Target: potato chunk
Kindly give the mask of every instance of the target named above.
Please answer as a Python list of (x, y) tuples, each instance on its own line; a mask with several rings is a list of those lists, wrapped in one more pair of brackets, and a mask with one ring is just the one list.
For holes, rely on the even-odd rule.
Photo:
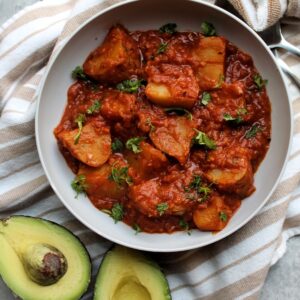
[(160, 126), (156, 126), (156, 129), (150, 132), (150, 137), (152, 141), (157, 148), (171, 156), (175, 157), (182, 165), (185, 163), (188, 157), (190, 149), (191, 141), (195, 133), (194, 128), (195, 126), (193, 121), (188, 119), (185, 117), (170, 117), (165, 120), (164, 125)]
[(199, 91), (199, 87), (195, 76), (192, 69), (189, 65), (180, 65), (162, 64), (160, 65), (148, 65), (146, 69), (148, 77), (148, 83), (145, 91), (146, 95), (152, 102), (162, 106), (176, 106), (188, 108), (192, 108), (198, 99)]
[(196, 75), (201, 89), (205, 90), (214, 88), (218, 86), (222, 80), (224, 76), (224, 68), (225, 56), (226, 44), (225, 40), (221, 37), (204, 37), (200, 39), (197, 49), (195, 49), (194, 54), (196, 61), (198, 61), (198, 71)]
[(145, 142), (141, 142), (140, 145), (141, 153), (135, 154), (129, 150), (125, 155), (127, 160), (129, 164), (132, 169), (132, 173), (134, 182), (138, 182), (144, 179), (149, 179), (154, 177), (168, 165), (168, 161), (166, 157), (162, 152), (151, 145)]
[(117, 165), (117, 167), (126, 166), (126, 164), (123, 160), (119, 158), (115, 159), (114, 158), (107, 162), (99, 168), (93, 168), (83, 165), (81, 165), (77, 175), (85, 175), (86, 192), (89, 196), (93, 196), (93, 200), (98, 199), (105, 200), (106, 198), (115, 199), (119, 199), (125, 196), (127, 188), (126, 184), (118, 184), (114, 181), (110, 179), (111, 172), (113, 167)]
[(219, 189), (226, 192), (234, 193), (239, 196), (244, 197), (248, 196), (254, 191), (253, 180), (253, 173), (251, 164), (246, 152), (239, 148), (237, 149), (225, 149), (217, 151), (211, 152), (208, 158), (208, 163), (213, 162), (214, 167), (205, 172), (205, 175), (208, 180), (216, 184)]
[(132, 94), (118, 92), (114, 91), (108, 93), (102, 103), (101, 109), (101, 113), (106, 119), (114, 121), (119, 121), (130, 122), (135, 115), (136, 107), (136, 96)]
[(193, 220), (195, 224), (200, 230), (207, 231), (219, 231), (223, 229), (227, 224), (229, 219), (232, 215), (230, 208), (225, 204), (223, 199), (218, 196), (213, 196), (207, 208), (200, 207), (193, 212)]
[(141, 67), (139, 50), (136, 43), (128, 33), (126, 29), (119, 25), (118, 26), (112, 27), (105, 39), (102, 45), (95, 49), (87, 58), (83, 66), (84, 72), (92, 78), (102, 81), (115, 83), (127, 79), (132, 75), (135, 74), (137, 69)]
[(76, 129), (69, 131), (66, 130), (59, 133), (57, 137), (64, 147), (68, 149), (71, 154), (76, 158), (82, 162), (92, 167), (98, 167), (104, 164), (108, 159), (111, 153), (111, 137), (109, 132), (109, 128), (105, 126), (99, 130), (92, 121), (83, 126), (83, 127), (78, 143), (75, 143), (75, 138), (77, 134), (79, 129)]

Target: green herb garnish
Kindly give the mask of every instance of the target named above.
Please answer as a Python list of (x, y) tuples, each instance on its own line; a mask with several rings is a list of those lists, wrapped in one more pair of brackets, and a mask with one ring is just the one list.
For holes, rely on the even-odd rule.
[(122, 204), (118, 203), (114, 204), (113, 208), (112, 208), (110, 216), (114, 219), (115, 223), (117, 223), (117, 222), (122, 220), (124, 215), (124, 212)]
[(156, 128), (152, 123), (150, 118), (147, 118), (146, 122), (146, 126), (147, 124), (150, 128), (150, 130), (151, 132), (155, 130)]
[(78, 175), (72, 180), (71, 185), (71, 186), (76, 193), (76, 196), (74, 197), (78, 198), (78, 196), (80, 193), (84, 193), (85, 195), (87, 186), (86, 183), (86, 179), (85, 175), (81, 174), (82, 175)]
[(207, 136), (204, 132), (194, 129), (197, 133), (197, 134), (193, 139), (193, 143), (197, 145), (201, 145), (205, 146), (209, 149), (213, 150), (217, 147), (214, 141)]
[(220, 74), (218, 81), (214, 88), (221, 88), (223, 83), (225, 79), (224, 75), (222, 74)]
[(162, 33), (164, 33), (173, 34), (177, 32), (176, 27), (177, 29), (177, 24), (175, 23), (168, 23), (164, 25), (159, 28), (159, 32)]
[(162, 216), (168, 208), (168, 203), (163, 202), (163, 203), (158, 204), (156, 207), (158, 212), (160, 216)]
[(201, 98), (201, 104), (205, 106), (209, 104), (208, 103), (211, 101), (211, 97), (210, 93), (206, 92), (203, 92)]
[(184, 230), (188, 230), (189, 228), (188, 224), (184, 219), (180, 219), (179, 222), (179, 226)]
[(135, 225), (134, 223), (132, 227), (135, 231), (135, 235), (136, 235), (141, 232), (141, 229), (139, 225), (135, 223)]
[(223, 116), (223, 119), (226, 121), (233, 122), (237, 124), (241, 123), (243, 121), (243, 117), (242, 116), (246, 114), (247, 114), (247, 109), (245, 108), (239, 108), (237, 111), (237, 117), (233, 117), (231, 114), (227, 113), (226, 112)]
[(246, 132), (245, 137), (247, 139), (251, 139), (249, 138), (255, 137), (258, 132), (262, 131), (262, 128), (257, 124), (255, 124)]
[(85, 122), (86, 118), (84, 114), (80, 114), (76, 117), (75, 122), (76, 124), (77, 122), (78, 130), (78, 131), (74, 138), (74, 144), (78, 144), (82, 131), (84, 122)]
[(99, 110), (101, 107), (101, 102), (99, 100), (95, 100), (93, 104), (87, 109), (86, 113), (89, 114), (93, 114), (95, 112), (99, 112)]
[(190, 182), (188, 189), (187, 187), (188, 191), (189, 191), (193, 189), (198, 190), (199, 186), (200, 188), (201, 182), (202, 181), (200, 176), (198, 175), (194, 175), (192, 180), (191, 183)]
[(162, 42), (159, 47), (157, 51), (157, 54), (161, 54), (165, 52), (167, 48), (168, 44), (167, 42)]
[(121, 184), (127, 183), (128, 185), (132, 184), (132, 179), (128, 174), (128, 166), (124, 167), (117, 168), (113, 166), (111, 172), (110, 177), (109, 175), (108, 179), (113, 181), (117, 183), (119, 185), (123, 185)]
[(89, 81), (89, 79), (85, 73), (84, 72), (81, 66), (77, 66), (72, 72), (72, 77), (75, 81), (77, 79), (85, 81)]
[(202, 34), (206, 36), (215, 36), (216, 34), (216, 30), (213, 24), (208, 22), (203, 22), (201, 25)]
[(210, 187), (206, 186), (201, 186), (200, 188), (199, 186), (198, 192), (201, 196), (202, 195), (200, 199), (198, 199), (198, 202), (202, 203), (206, 201), (211, 192), (211, 191)]
[(123, 92), (132, 93), (137, 93), (139, 88), (143, 85), (145, 85), (145, 80), (141, 79), (142, 80), (136, 79), (132, 79), (128, 80), (125, 80), (118, 84), (117, 84), (116, 88), (121, 91)]
[(263, 87), (265, 87), (268, 82), (268, 80), (264, 80), (259, 74), (255, 74), (257, 75), (254, 75), (253, 79), (259, 91), (261, 91)]
[(221, 211), (219, 214), (219, 217), (222, 222), (226, 222), (228, 218), (227, 214), (225, 212)]
[(130, 150), (136, 154), (142, 152), (141, 147), (140, 149), (140, 144), (144, 139), (145, 141), (145, 137), (133, 137), (135, 138), (130, 138), (132, 139), (127, 140), (126, 144), (126, 148), (129, 150)]
[(116, 137), (111, 145), (111, 148), (113, 152), (121, 152), (123, 150), (124, 146), (121, 140), (117, 138)]
[(186, 109), (178, 107), (174, 107), (170, 108), (167, 108), (163, 110), (168, 113), (170, 112), (174, 112), (181, 115), (186, 115), (186, 117), (190, 120), (192, 120), (193, 116), (192, 116), (191, 112)]

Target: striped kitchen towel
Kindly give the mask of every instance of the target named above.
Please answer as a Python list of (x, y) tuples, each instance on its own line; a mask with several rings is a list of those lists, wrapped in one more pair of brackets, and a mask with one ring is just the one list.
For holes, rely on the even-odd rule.
[[(94, 277), (103, 255), (111, 243), (90, 231), (75, 219), (64, 207), (50, 188), (38, 158), (34, 135), (34, 117), (38, 87), (51, 53), (59, 50), (64, 41), (82, 22), (118, 0), (45, 0), (23, 10), (4, 24), (0, 31), (0, 159), (0, 217), (6, 217), (13, 214), (21, 214), (42, 217), (56, 222), (70, 229), (85, 243), (93, 261), (93, 273)], [(236, 233), (221, 241), (207, 247), (185, 252), (169, 254), (160, 254), (157, 258), (166, 272), (174, 300), (211, 299), (253, 299), (257, 298), (269, 269), (285, 252), (287, 238), (300, 233), (300, 172), (299, 168), (300, 162), (300, 90), (286, 77), (294, 112), (294, 130), (292, 150), (286, 170), (277, 189), (265, 207), (245, 226)], [(289, 6), (288, 15), (300, 16), (300, 1), (293, 0), (288, 2), (281, 0), (258, 1), (232, 0), (233, 4), (247, 20), (245, 13), (249, 16), (249, 23), (255, 28), (253, 20), (261, 20), (263, 12), (265, 19), (269, 19), (274, 10), (265, 8), (272, 4), (275, 8), (274, 15), (278, 19)], [(286, 39), (296, 45), (300, 45), (299, 27), (287, 26), (284, 32)], [(300, 74), (300, 60), (286, 53), (281, 56), (294, 72)], [(0, 282), (0, 300), (14, 299)], [(91, 289), (82, 299), (91, 299)], [(261, 26), (272, 24), (268, 22)]]

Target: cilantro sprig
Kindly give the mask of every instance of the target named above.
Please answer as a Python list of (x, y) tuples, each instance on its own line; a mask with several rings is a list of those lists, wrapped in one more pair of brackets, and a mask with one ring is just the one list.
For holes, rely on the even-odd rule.
[(111, 216), (114, 220), (116, 224), (117, 222), (122, 220), (124, 215), (124, 212), (123, 205), (119, 203), (115, 203), (112, 208), (111, 211), (110, 217)]
[(177, 32), (176, 27), (177, 29), (177, 24), (175, 23), (168, 23), (164, 25), (159, 28), (159, 32), (162, 33), (173, 34)]
[(247, 114), (247, 109), (245, 108), (239, 108), (237, 111), (237, 117), (233, 117), (231, 114), (227, 113), (224, 114), (223, 117), (224, 120), (230, 122), (237, 124), (239, 124), (244, 121), (243, 116)]
[(201, 104), (205, 106), (208, 105), (208, 104), (211, 100), (211, 94), (207, 92), (203, 92), (200, 101), (201, 99)]
[(71, 186), (76, 193), (75, 199), (76, 198), (78, 198), (78, 195), (82, 193), (85, 194), (86, 192), (87, 185), (86, 183), (86, 179), (85, 175), (81, 174), (79, 175), (78, 175), (72, 180), (71, 185)]
[(136, 137), (132, 138), (129, 138), (131, 139), (127, 140), (126, 144), (126, 148), (136, 154), (142, 152), (142, 149), (140, 148), (140, 144), (144, 139), (145, 141), (145, 137)]
[(91, 114), (99, 112), (99, 111), (101, 107), (101, 102), (99, 100), (95, 100), (91, 106), (89, 107), (88, 108), (86, 111), (87, 114), (91, 115)]
[(74, 138), (74, 144), (78, 144), (82, 131), (84, 122), (86, 121), (86, 116), (84, 114), (80, 114), (76, 117), (75, 122), (76, 123), (78, 127), (78, 131)]
[(212, 150), (216, 149), (217, 146), (216, 146), (215, 142), (211, 139), (203, 132), (196, 129), (193, 130), (195, 130), (197, 134), (196, 135), (193, 139), (193, 144), (196, 145), (204, 146), (209, 149)]
[(168, 43), (166, 42), (162, 42), (159, 46), (159, 48), (157, 50), (157, 54), (161, 54), (165, 52), (168, 46)]
[(213, 24), (209, 22), (204, 21), (201, 25), (202, 34), (205, 36), (215, 36), (217, 33), (215, 28)]
[(111, 172), (111, 173), (108, 178), (110, 180), (115, 182), (119, 185), (121, 185), (125, 183), (129, 185), (132, 184), (132, 179), (128, 174), (128, 166), (123, 167), (119, 167), (113, 166)]
[(115, 138), (112, 143), (111, 146), (112, 151), (115, 152), (121, 152), (123, 150), (124, 146), (121, 140), (117, 138)]
[(156, 206), (157, 212), (158, 212), (160, 216), (162, 216), (168, 208), (169, 207), (168, 204), (169, 203), (163, 202), (161, 203), (160, 203)]
[(88, 81), (90, 80), (86, 74), (84, 72), (82, 67), (80, 66), (76, 66), (74, 70), (73, 70), (71, 74), (73, 79), (76, 80), (76, 79), (79, 80)]
[(227, 214), (223, 211), (222, 210), (219, 214), (219, 217), (222, 222), (226, 222), (228, 219), (228, 218)]
[(254, 137), (255, 137), (258, 132), (262, 131), (262, 129), (259, 124), (255, 124), (246, 132), (245, 137), (246, 139), (250, 139)]
[(264, 87), (267, 85), (268, 81), (268, 80), (263, 79), (259, 74), (255, 74), (257, 75), (254, 75), (253, 80), (257, 87), (260, 92), (263, 88)]
[(137, 93), (139, 89), (141, 86), (146, 84), (145, 80), (141, 79), (135, 79), (135, 78), (133, 79), (125, 80), (117, 84), (116, 88), (121, 91), (123, 92), (132, 93)]

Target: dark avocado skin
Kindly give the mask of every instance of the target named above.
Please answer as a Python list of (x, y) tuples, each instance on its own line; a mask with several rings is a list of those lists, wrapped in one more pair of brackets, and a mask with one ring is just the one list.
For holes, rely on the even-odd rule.
[[(77, 240), (81, 245), (85, 251), (86, 255), (88, 259), (88, 267), (89, 265), (88, 271), (90, 275), (90, 276), (86, 289), (82, 292), (83, 296), (89, 288), (90, 286), (92, 270), (92, 261), (89, 253), (83, 242), (74, 234), (67, 228), (57, 223), (47, 219), (32, 216), (20, 215), (13, 215), (2, 219), (0, 219), (0, 222), (2, 222), (4, 226), (8, 226), (4, 224), (9, 221), (12, 218), (25, 218), (31, 220), (38, 220), (42, 222), (50, 223), (53, 227), (61, 228), (68, 233), (73, 236), (73, 238)], [(58, 300), (65, 300), (60, 298), (59, 298)], [(12, 293), (15, 294), (13, 290), (12, 289)], [(1, 275), (0, 273), (0, 277), (1, 279)], [(21, 299), (23, 298), (19, 298), (17, 299)], [(8, 288), (10, 288), (9, 285)]]

